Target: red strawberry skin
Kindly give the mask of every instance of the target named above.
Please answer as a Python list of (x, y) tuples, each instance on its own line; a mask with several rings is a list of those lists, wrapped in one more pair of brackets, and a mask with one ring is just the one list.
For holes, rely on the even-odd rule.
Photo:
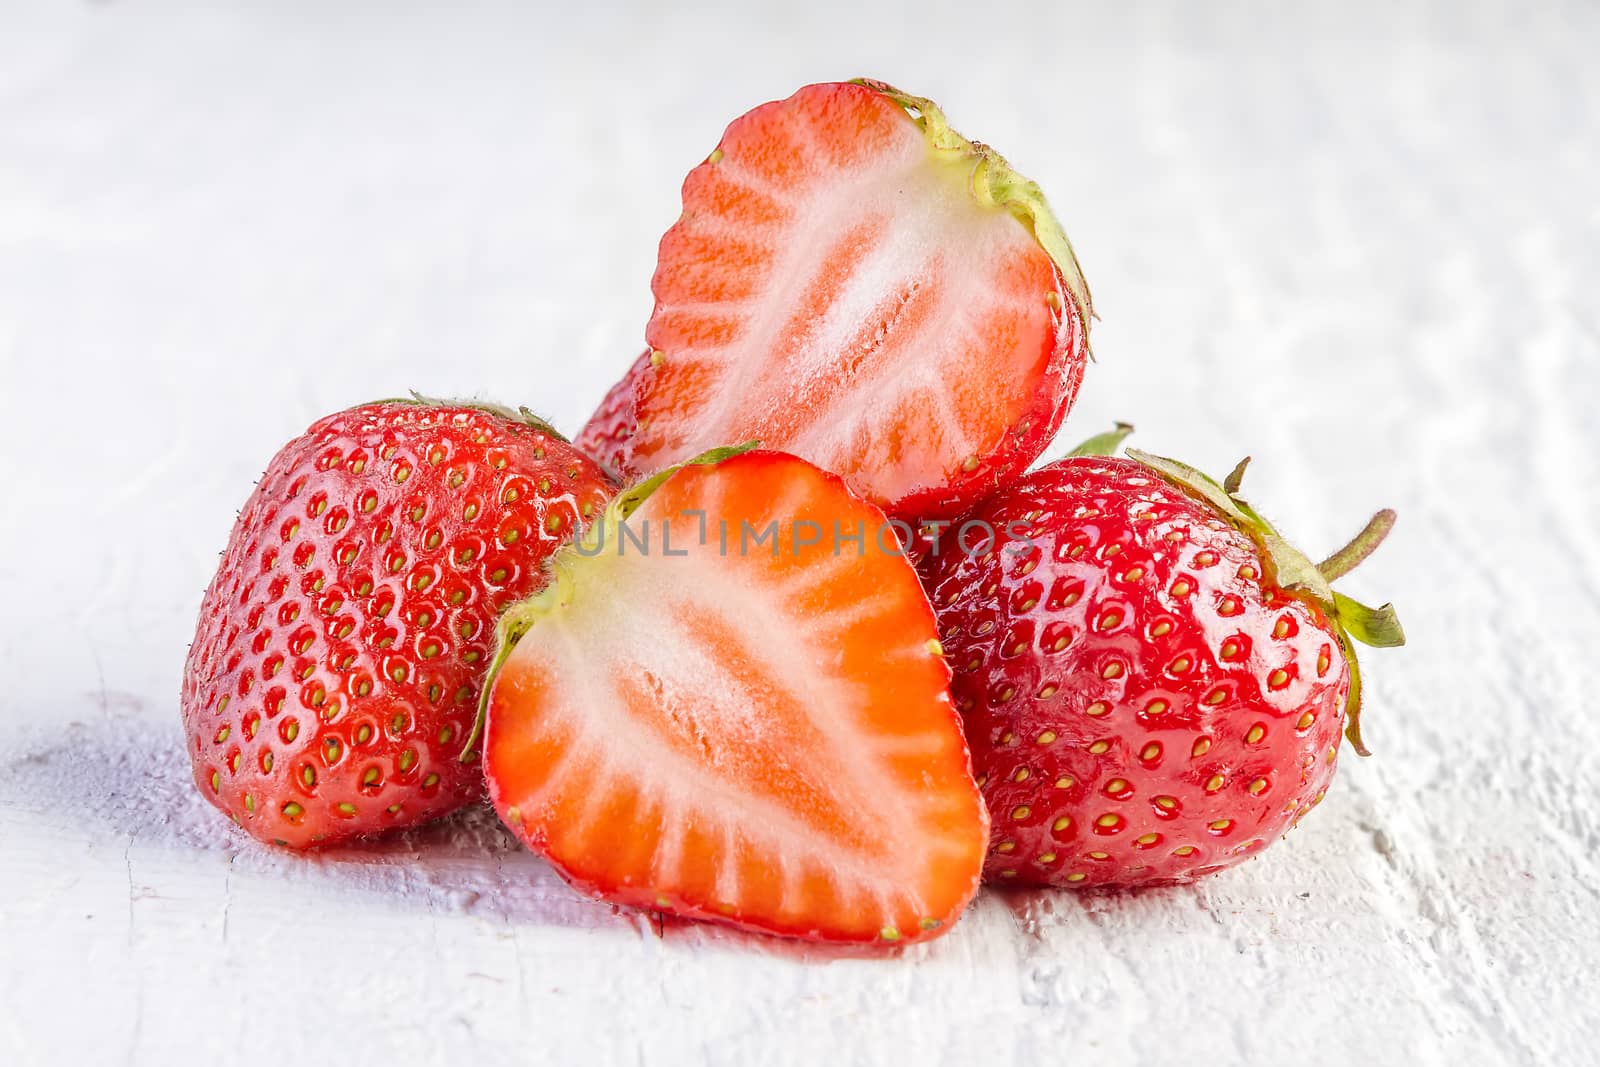
[(207, 799), (259, 840), (301, 848), (428, 822), (482, 796), (481, 765), (459, 759), (471, 730), (500, 610), (545, 585), (543, 562), (589, 515), (600, 512), (616, 487), (603, 470), (559, 438), (508, 413), (462, 406), (395, 402), (367, 405), (328, 416), (282, 447), (240, 513), (203, 603), (184, 673), (181, 708), (196, 784)]
[(682, 217), (663, 237), (652, 287), (657, 303), (645, 333), (653, 358), (631, 373), (636, 424), (625, 448), (624, 468), (646, 474), (713, 446), (748, 440), (801, 456), (843, 477), (851, 488), (901, 520), (952, 517), (1025, 470), (1051, 440), (1076, 396), (1087, 356), (1088, 291), (1069, 245), (1036, 186), (1017, 175), (995, 151), (956, 135), (934, 104), (877, 83), (825, 83), (804, 87), (787, 99), (762, 105), (732, 121), (714, 152), (684, 180)]
[[(1094, 457), (1064, 460), (1031, 473), (979, 506), (966, 520), (990, 523), (1001, 549), (973, 556), (947, 549), (924, 565), (974, 763), (994, 823), (985, 876), (1003, 883), (1083, 887), (1181, 882), (1218, 871), (1260, 852), (1320, 801), (1334, 775), (1351, 676), (1341, 644), (1321, 605), (1273, 586), (1255, 541), (1212, 508), (1133, 460)], [(982, 544), (983, 529), (973, 526), (967, 543)]]
[(616, 476), (627, 477), (633, 474), (629, 459), (629, 443), (635, 431), (634, 394), (638, 381), (649, 368), (651, 352), (647, 350), (637, 358), (623, 378), (613, 385), (573, 441), (574, 445)]

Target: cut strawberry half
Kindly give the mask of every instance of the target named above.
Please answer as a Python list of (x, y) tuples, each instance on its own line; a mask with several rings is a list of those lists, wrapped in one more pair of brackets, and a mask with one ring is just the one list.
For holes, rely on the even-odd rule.
[(790, 455), (750, 452), (676, 468), (617, 498), (586, 539), (557, 554), (548, 590), (510, 610), (501, 623), (499, 666), (487, 704), (485, 763), (492, 801), (505, 823), (576, 885), (613, 902), (810, 939), (885, 944), (931, 938), (948, 927), (977, 890), (989, 823), (973, 778), (930, 608), (889, 530), (877, 544), (883, 513), (848, 491), (838, 478)]
[(715, 150), (684, 181), (682, 218), (662, 237), (653, 285), (656, 306), (646, 331), (653, 358), (635, 378), (636, 429), (626, 464), (634, 473), (660, 469), (724, 441), (755, 439), (839, 473), (860, 494), (903, 519), (953, 515), (1032, 462), (1050, 441), (1077, 392), (1086, 356), (1090, 297), (1067, 240), (1036, 185), (1018, 175), (995, 151), (955, 134), (933, 103), (873, 82), (816, 84), (736, 118)]

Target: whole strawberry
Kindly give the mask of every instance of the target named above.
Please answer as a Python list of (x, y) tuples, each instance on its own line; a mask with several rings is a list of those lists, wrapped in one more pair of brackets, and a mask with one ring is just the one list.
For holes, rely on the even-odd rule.
[(258, 839), (293, 847), (322, 844), (431, 820), (483, 795), (483, 778), (477, 760), (463, 758), (501, 609), (544, 587), (543, 561), (610, 498), (615, 485), (596, 465), (536, 420), (506, 410), (421, 402), (382, 402), (339, 412), (316, 423), (276, 454), (239, 516), (204, 600), (183, 680), (182, 711), (196, 783), (204, 796)]
[(1383, 511), (1351, 545), (1316, 567), (1236, 495), (1243, 463), (1223, 486), (1177, 462), (1130, 452), (1138, 461), (1078, 455), (1031, 473), (989, 499), (965, 519), (965, 552), (947, 543), (924, 566), (977, 775), (994, 821), (985, 875), (1000, 882), (1082, 887), (1183, 881), (1221, 870), (1261, 851), (1320, 801), (1333, 777), (1342, 731), (1363, 755), (1358, 725), (1360, 690), (1352, 639), (1380, 647), (1404, 643), (1393, 608), (1369, 609), (1331, 590), (1329, 583), (1366, 557), (1388, 531), (1394, 513)]

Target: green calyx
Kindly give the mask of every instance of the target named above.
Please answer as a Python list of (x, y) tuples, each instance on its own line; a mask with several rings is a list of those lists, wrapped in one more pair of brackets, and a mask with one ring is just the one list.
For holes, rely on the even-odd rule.
[(1125, 422), (1116, 422), (1113, 429), (1091, 437), (1066, 453), (1066, 458), (1112, 456), (1122, 443), (1134, 430), (1133, 425)]
[(569, 439), (559, 432), (547, 421), (525, 406), (515, 408), (491, 402), (430, 397), (412, 390), (407, 397), (386, 398), (368, 402), (357, 407), (373, 404), (403, 404), (427, 407), (451, 407), (471, 409), (525, 425), (559, 441), (570, 443)]
[(680, 464), (671, 466), (624, 490), (611, 500), (604, 515), (609, 522), (593, 524), (589, 529), (596, 533), (584, 535), (587, 544), (594, 544), (596, 537), (603, 536), (604, 527), (627, 519), (663, 484), (680, 470), (690, 466), (714, 466), (760, 447), (760, 441), (752, 440), (738, 445), (714, 448), (693, 457)]
[(859, 78), (853, 82), (884, 95), (905, 110), (925, 136), (934, 152), (958, 160), (973, 159), (970, 183), (972, 195), (982, 205), (1004, 208), (1025, 226), (1056, 265), (1081, 317), (1086, 338), (1094, 314), (1090, 291), (1068, 237), (1049, 206), (1038, 184), (1019, 175), (997, 151), (984, 143), (970, 141), (952, 129), (940, 108), (929, 99), (913, 96), (875, 79)]
[(1194, 468), (1180, 462), (1130, 449), (1127, 455), (1218, 510), (1257, 543), (1269, 573), (1263, 577), (1288, 592), (1315, 601), (1330, 619), (1349, 666), (1350, 685), (1346, 703), (1346, 737), (1359, 755), (1369, 755), (1360, 734), (1361, 678), (1353, 644), (1357, 642), (1373, 647), (1395, 647), (1405, 644), (1404, 630), (1391, 603), (1374, 609), (1332, 589), (1332, 583), (1370, 556), (1392, 529), (1396, 516), (1392, 510), (1380, 511), (1351, 542), (1318, 565), (1288, 541), (1238, 494), (1249, 458), (1242, 460), (1221, 484)]
[(563, 578), (575, 559), (604, 555), (606, 541), (621, 537), (620, 527), (652, 494), (683, 468), (691, 466), (713, 466), (760, 447), (760, 441), (750, 441), (739, 445), (711, 449), (684, 462), (667, 468), (617, 494), (598, 517), (579, 532), (574, 543), (561, 547), (546, 561), (547, 583), (541, 591), (508, 607), (496, 624), (496, 648), (480, 688), (476, 716), (459, 758), (463, 762), (469, 761), (485, 725), (491, 693), (500, 672), (517, 643), (541, 620), (563, 606), (569, 585)]

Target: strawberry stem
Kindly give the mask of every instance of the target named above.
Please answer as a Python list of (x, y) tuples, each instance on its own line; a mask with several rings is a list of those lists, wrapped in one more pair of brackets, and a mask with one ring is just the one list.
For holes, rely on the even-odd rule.
[(1378, 512), (1352, 540), (1318, 565), (1318, 569), (1330, 583), (1347, 574), (1364, 561), (1378, 548), (1391, 531), (1396, 521), (1396, 512), (1390, 508)]

